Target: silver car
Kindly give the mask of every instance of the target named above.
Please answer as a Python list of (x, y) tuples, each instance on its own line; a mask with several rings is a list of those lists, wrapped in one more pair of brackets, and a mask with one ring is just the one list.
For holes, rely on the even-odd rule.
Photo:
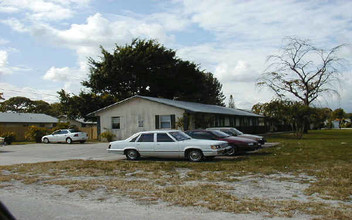
[(82, 132), (72, 129), (60, 129), (62, 130), (58, 130), (49, 135), (44, 136), (42, 137), (42, 141), (43, 143), (58, 142), (65, 142), (69, 144), (70, 144), (73, 142), (77, 142), (84, 143), (88, 138), (88, 134), (84, 132)]
[(210, 159), (216, 156), (225, 154), (231, 147), (228, 146), (227, 142), (210, 140), (201, 140), (193, 139), (180, 130), (158, 130), (156, 131), (146, 131), (137, 133), (133, 135), (125, 140), (111, 142), (108, 148), (108, 152), (127, 155), (126, 156), (128, 160), (136, 160), (141, 157), (152, 157), (175, 158), (186, 158), (193, 162), (197, 162), (207, 158)]

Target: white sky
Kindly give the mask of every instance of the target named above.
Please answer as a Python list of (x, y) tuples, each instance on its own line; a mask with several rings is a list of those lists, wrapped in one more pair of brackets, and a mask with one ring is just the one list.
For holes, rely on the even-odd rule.
[[(330, 48), (343, 43), (349, 44), (340, 54), (349, 61), (352, 62), (352, 12), (352, 1), (258, 1), (212, 0), (206, 1), (176, 0), (172, 1), (112, 0), (99, 1), (89, 0), (5, 0), (0, 2), (0, 90), (6, 99), (16, 95), (53, 102), (58, 100), (57, 91), (63, 89), (76, 94), (83, 88), (80, 82), (88, 76), (87, 57), (99, 58), (99, 44), (110, 50), (116, 45), (130, 43), (133, 38), (151, 38), (156, 39), (167, 47), (177, 50), (177, 55), (182, 58), (199, 64), (201, 68), (214, 74), (223, 85), (223, 93), (228, 97), (233, 94), (236, 107), (249, 109), (258, 102), (267, 102), (274, 98), (273, 93), (265, 89), (260, 90), (255, 87), (256, 80), (265, 69), (267, 56), (276, 53), (282, 44), (282, 39), (287, 36), (296, 36), (300, 38), (309, 38), (319, 47)], [(322, 96), (315, 106), (335, 108), (342, 107), (348, 112), (352, 112), (352, 78), (351, 70), (349, 66), (342, 75), (342, 80), (339, 89), (341, 97)]]

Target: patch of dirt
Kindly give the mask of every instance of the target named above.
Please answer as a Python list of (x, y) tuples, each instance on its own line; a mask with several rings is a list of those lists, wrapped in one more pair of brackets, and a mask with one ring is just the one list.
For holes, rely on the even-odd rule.
[[(228, 191), (239, 198), (256, 198), (274, 200), (297, 200), (301, 202), (308, 202), (311, 198), (304, 194), (304, 190), (309, 187), (309, 183), (303, 183), (298, 180), (296, 176), (291, 175), (275, 174), (264, 176), (260, 175), (242, 176), (237, 177), (238, 181), (233, 182), (227, 185), (233, 186), (234, 190), (230, 190)], [(302, 176), (302, 180), (306, 180), (306, 178)], [(311, 177), (306, 177), (309, 179)]]
[[(207, 209), (199, 207), (185, 207), (171, 206), (166, 203), (160, 201), (156, 204), (142, 203), (126, 197), (113, 194), (108, 194), (104, 189), (100, 189), (89, 192), (85, 191), (78, 191), (69, 193), (67, 188), (55, 185), (25, 185), (18, 182), (10, 186), (0, 190), (1, 200), (8, 208), (16, 218), (32, 220), (37, 219), (133, 219), (174, 219), (178, 220), (197, 219), (241, 219), (245, 220), (274, 219), (286, 219), (279, 217), (265, 217), (266, 213), (238, 214), (216, 211), (210, 211)], [(300, 215), (290, 219), (309, 219), (310, 216)]]

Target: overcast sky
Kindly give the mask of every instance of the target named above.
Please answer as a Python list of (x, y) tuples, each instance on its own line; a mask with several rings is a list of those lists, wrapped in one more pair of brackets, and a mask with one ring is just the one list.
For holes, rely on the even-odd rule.
[[(115, 44), (123, 45), (130, 42), (134, 38), (156, 39), (167, 47), (177, 50), (177, 56), (183, 59), (192, 61), (200, 65), (201, 69), (212, 72), (223, 85), (223, 92), (227, 98), (232, 94), (237, 108), (249, 109), (256, 103), (269, 101), (275, 97), (269, 90), (256, 88), (255, 83), (260, 74), (266, 69), (266, 56), (277, 53), (284, 37), (291, 36), (310, 39), (319, 47), (330, 48), (343, 43), (350, 44), (339, 54), (352, 62), (352, 1), (267, 1), (259, 0), (255, 1), (215, 0), (204, 1), (194, 0), (156, 1), (134, 0), (0, 0), (0, 90), (6, 99), (15, 96), (25, 96), (35, 100), (40, 99), (50, 102), (58, 101), (57, 91), (62, 89), (76, 94), (83, 88), (80, 82), (88, 76), (87, 57), (99, 58), (99, 44), (111, 51)], [(341, 97), (324, 96), (314, 103), (317, 107), (343, 108), (348, 112), (352, 112), (352, 77), (351, 68), (347, 68), (343, 73), (339, 90)]]

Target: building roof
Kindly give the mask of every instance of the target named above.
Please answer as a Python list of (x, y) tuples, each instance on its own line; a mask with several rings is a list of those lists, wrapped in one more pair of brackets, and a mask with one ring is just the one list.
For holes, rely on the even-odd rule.
[(4, 112), (0, 112), (0, 122), (5, 123), (3, 122), (18, 123), (57, 123), (59, 120), (56, 118), (45, 114), (29, 113), (14, 113)]
[(263, 116), (250, 112), (238, 109), (229, 108), (215, 105), (204, 104), (192, 102), (182, 101), (173, 100), (161, 98), (152, 97), (136, 95), (121, 101), (108, 106), (91, 113), (88, 115), (94, 115), (94, 114), (110, 108), (134, 98), (139, 98), (159, 103), (179, 108), (183, 109), (190, 112), (199, 113), (210, 113), (214, 114), (233, 115), (241, 116), (254, 117), (263, 117)]

